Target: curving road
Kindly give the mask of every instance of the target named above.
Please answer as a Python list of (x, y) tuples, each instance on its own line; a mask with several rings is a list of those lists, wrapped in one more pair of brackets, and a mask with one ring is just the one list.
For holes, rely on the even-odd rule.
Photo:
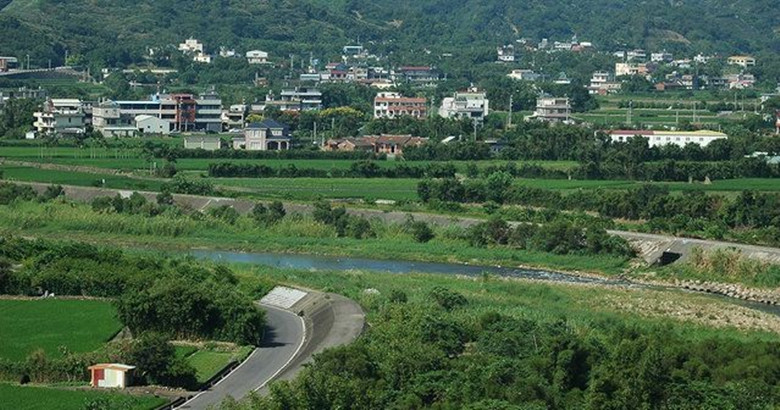
[(267, 331), (263, 345), (255, 349), (245, 361), (231, 373), (211, 388), (198, 394), (178, 408), (204, 410), (217, 405), (229, 396), (239, 399), (263, 387), (285, 369), (296, 356), (303, 345), (305, 337), (304, 323), (303, 319), (288, 311), (265, 305), (260, 305), (266, 312)]

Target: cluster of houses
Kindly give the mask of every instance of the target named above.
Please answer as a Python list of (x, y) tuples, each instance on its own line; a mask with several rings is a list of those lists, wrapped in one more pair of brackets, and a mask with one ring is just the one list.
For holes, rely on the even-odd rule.
[[(187, 55), (192, 57), (193, 61), (206, 64), (210, 64), (216, 56), (205, 51), (204, 44), (198, 40), (193, 38), (189, 38), (178, 45), (178, 50)], [(269, 53), (261, 50), (250, 50), (245, 53), (245, 58), (249, 64), (269, 64)], [(238, 58), (239, 56), (236, 51), (223, 46), (219, 51), (218, 56), (224, 58)], [(154, 50), (150, 50), (150, 54), (154, 54)]]
[(84, 134), (88, 125), (105, 136), (116, 137), (124, 137), (145, 134), (167, 135), (176, 132), (218, 132), (222, 130), (222, 101), (216, 93), (208, 92), (201, 95), (186, 93), (158, 94), (152, 95), (148, 100), (102, 101), (94, 104), (77, 99), (47, 99), (40, 110), (34, 113), (35, 121), (33, 125), (38, 135), (56, 134), (66, 136)]
[[(673, 54), (666, 51), (648, 52), (641, 49), (616, 51), (611, 54), (621, 60), (615, 64), (613, 71), (598, 71), (593, 73), (590, 83), (586, 86), (589, 93), (602, 95), (619, 92), (621, 88), (620, 78), (628, 76), (640, 76), (652, 81), (654, 75), (659, 69), (668, 67), (676, 70), (654, 80), (655, 90), (662, 91), (677, 89), (694, 89), (705, 88), (738, 89), (753, 88), (757, 78), (746, 70), (756, 65), (756, 58), (746, 55), (736, 55), (728, 57), (725, 61), (731, 68), (728, 73), (717, 77), (686, 73), (696, 65), (705, 64), (718, 57), (699, 54), (691, 58), (675, 59)], [(570, 41), (562, 42), (556, 41), (551, 43), (545, 38), (538, 45), (527, 39), (517, 40), (518, 46), (511, 44), (497, 47), (497, 61), (507, 63), (518, 61), (518, 50), (556, 52), (566, 51), (579, 52), (594, 50), (593, 43), (577, 41), (576, 36)], [(530, 68), (512, 69), (507, 76), (515, 80), (533, 82), (543, 81), (567, 84), (568, 80), (563, 72), (557, 78), (537, 72)]]

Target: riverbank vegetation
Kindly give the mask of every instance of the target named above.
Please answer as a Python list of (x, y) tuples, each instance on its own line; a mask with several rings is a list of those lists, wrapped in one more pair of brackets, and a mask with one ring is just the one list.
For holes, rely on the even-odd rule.
[(487, 276), (475, 278), (417, 274), (404, 275), (361, 272), (312, 272), (255, 267), (247, 269), (281, 283), (317, 288), (347, 295), (361, 303), (371, 326), (355, 344), (326, 351), (294, 381), (273, 384), (270, 397), (250, 399), (243, 403), (225, 402), (222, 409), (399, 408), (537, 409), (669, 408), (772, 409), (780, 399), (775, 373), (780, 363), (776, 354), (779, 348), (775, 332), (780, 331), (776, 317), (706, 296), (648, 289), (540, 283)]
[[(128, 198), (97, 198), (91, 206), (57, 200), (46, 203), (24, 200), (13, 201), (7, 208), (0, 208), (0, 229), (10, 233), (65, 236), (98, 241), (110, 240), (141, 245), (189, 248), (193, 246), (215, 246), (226, 249), (312, 253), (351, 256), (369, 256), (379, 258), (488, 264), (543, 266), (567, 270), (582, 270), (612, 274), (621, 272), (630, 259), (624, 252), (594, 252), (586, 248), (573, 248), (554, 253), (538, 248), (521, 249), (509, 247), (502, 243), (470, 245), (469, 230), (455, 226), (432, 226), (435, 237), (423, 243), (417, 242), (412, 220), (400, 220), (394, 223), (386, 223), (377, 219), (347, 218), (342, 207), (332, 208), (321, 214), (292, 214), (271, 225), (260, 222), (252, 216), (217, 210), (204, 213), (165, 204), (164, 196), (160, 196), (157, 202), (149, 202), (138, 194)], [(550, 239), (553, 247), (572, 238), (552, 235)], [(572, 231), (583, 233), (587, 225), (577, 223)], [(592, 225), (593, 235), (603, 230), (602, 226)]]

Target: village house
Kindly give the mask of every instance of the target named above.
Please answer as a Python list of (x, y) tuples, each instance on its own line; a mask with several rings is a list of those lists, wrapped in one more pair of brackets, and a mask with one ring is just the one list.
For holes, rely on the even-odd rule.
[(268, 60), (269, 54), (266, 52), (259, 50), (252, 50), (245, 53), (248, 64), (268, 64)]
[(652, 62), (659, 63), (669, 63), (673, 61), (673, 55), (670, 53), (664, 51), (662, 52), (651, 53), (650, 61)]
[(246, 116), (247, 110), (248, 108), (246, 104), (234, 104), (229, 107), (228, 110), (223, 110), (222, 115), (222, 120), (223, 130), (227, 131), (233, 129), (241, 129), (245, 126)]
[(465, 91), (456, 92), (452, 97), (447, 97), (443, 99), (442, 104), (439, 110), (439, 116), (446, 118), (468, 118), (481, 124), (489, 113), (489, 102), (484, 91), (480, 91), (476, 88), (472, 87)]
[(588, 90), (589, 94), (605, 95), (618, 92), (622, 87), (622, 83), (615, 80), (615, 76), (611, 73), (598, 71), (593, 73)]
[(525, 118), (527, 120), (537, 120), (549, 122), (571, 123), (571, 106), (569, 98), (563, 97), (537, 97), (536, 110), (532, 115)]
[(756, 60), (753, 56), (739, 55), (729, 57), (727, 61), (729, 65), (736, 65), (740, 66), (744, 68), (751, 67), (756, 65)]
[(242, 149), (250, 151), (266, 151), (287, 150), (291, 149), (291, 139), (288, 126), (271, 119), (267, 119), (261, 122), (249, 124), (244, 130), (243, 136), (233, 138), (233, 149)]
[(505, 45), (497, 47), (497, 57), (499, 62), (515, 62), (515, 50), (513, 45)]
[(376, 136), (368, 136), (351, 138), (333, 139), (326, 141), (322, 148), (324, 151), (358, 151), (371, 152), (377, 154), (385, 154), (389, 157), (402, 156), (404, 149), (413, 146), (418, 147), (428, 142), (428, 138), (416, 137), (409, 135), (383, 135)]
[(627, 76), (631, 76), (640, 75), (645, 76), (649, 74), (650, 70), (647, 64), (617, 63), (615, 65), (615, 73), (616, 77)]
[(527, 81), (534, 82), (539, 80), (542, 76), (529, 69), (515, 69), (510, 72), (507, 76), (510, 78), (521, 81)]
[(435, 86), (435, 84), (439, 79), (438, 75), (432, 67), (424, 66), (404, 66), (399, 68), (395, 73), (395, 79), (397, 82), (404, 81), (423, 86)]
[(81, 100), (75, 99), (49, 99), (43, 105), (41, 111), (34, 112), (35, 121), (33, 125), (39, 135), (59, 135), (63, 136), (72, 135), (83, 134), (88, 123), (88, 117), (86, 112), (88, 107)]
[(389, 92), (379, 92), (374, 100), (374, 118), (387, 118), (391, 119), (403, 116), (411, 116), (415, 118), (425, 118), (427, 115), (427, 98), (403, 97), (399, 93)]
[(9, 71), (12, 67), (14, 67), (18, 64), (18, 60), (16, 57), (12, 57), (0, 56), (0, 72), (5, 72)]
[(94, 129), (106, 137), (131, 137), (135, 135), (138, 130), (135, 124), (135, 115), (124, 113), (120, 110), (120, 106), (115, 101), (105, 101), (93, 108), (92, 115), (92, 122)]

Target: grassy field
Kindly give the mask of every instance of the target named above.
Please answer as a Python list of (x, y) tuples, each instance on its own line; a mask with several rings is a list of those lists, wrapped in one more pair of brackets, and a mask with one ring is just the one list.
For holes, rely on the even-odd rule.
[(95, 408), (116, 408), (138, 410), (154, 409), (166, 403), (166, 399), (150, 396), (132, 396), (123, 394), (102, 392), (91, 390), (66, 390), (35, 386), (23, 386), (0, 383), (0, 409), (17, 410), (47, 410), (51, 409), (66, 410), (83, 410), (89, 402), (100, 403), (104, 406)]
[(233, 361), (241, 361), (247, 357), (252, 351), (252, 347), (248, 346), (237, 347), (231, 346), (207, 346), (200, 348), (194, 346), (184, 345), (176, 345), (176, 352), (177, 356), (185, 358), (189, 364), (195, 368), (197, 373), (197, 379), (199, 383), (204, 383), (215, 375)]
[(59, 346), (65, 346), (70, 350), (76, 352), (89, 352), (99, 348), (121, 329), (121, 325), (115, 316), (115, 309), (110, 302), (90, 300), (61, 300), (57, 299), (35, 300), (12, 300), (0, 299), (0, 358), (12, 360), (23, 360), (29, 353), (42, 348), (48, 355), (56, 357), (60, 355)]
[[(462, 293), (468, 299), (468, 307), (463, 313), (474, 318), (491, 311), (518, 317), (529, 317), (547, 321), (566, 317), (565, 321), (574, 328), (585, 328), (597, 320), (616, 322), (639, 320), (645, 323), (663, 323), (675, 332), (688, 334), (694, 337), (705, 335), (733, 338), (754, 338), (758, 340), (776, 340), (780, 329), (780, 319), (775, 315), (747, 309), (722, 298), (669, 290), (597, 286), (560, 283), (543, 283), (526, 280), (501, 278), (492, 276), (476, 278), (439, 274), (398, 274), (363, 271), (314, 271), (281, 269), (238, 264), (235, 269), (243, 274), (263, 275), (277, 283), (326, 290), (345, 295), (361, 303), (369, 313), (368, 323), (372, 323), (372, 315), (381, 315), (379, 307), (393, 290), (401, 290), (408, 295), (409, 303), (421, 302), (428, 298), (428, 292), (435, 287), (443, 287)], [(376, 293), (367, 293), (364, 289), (377, 289)]]

